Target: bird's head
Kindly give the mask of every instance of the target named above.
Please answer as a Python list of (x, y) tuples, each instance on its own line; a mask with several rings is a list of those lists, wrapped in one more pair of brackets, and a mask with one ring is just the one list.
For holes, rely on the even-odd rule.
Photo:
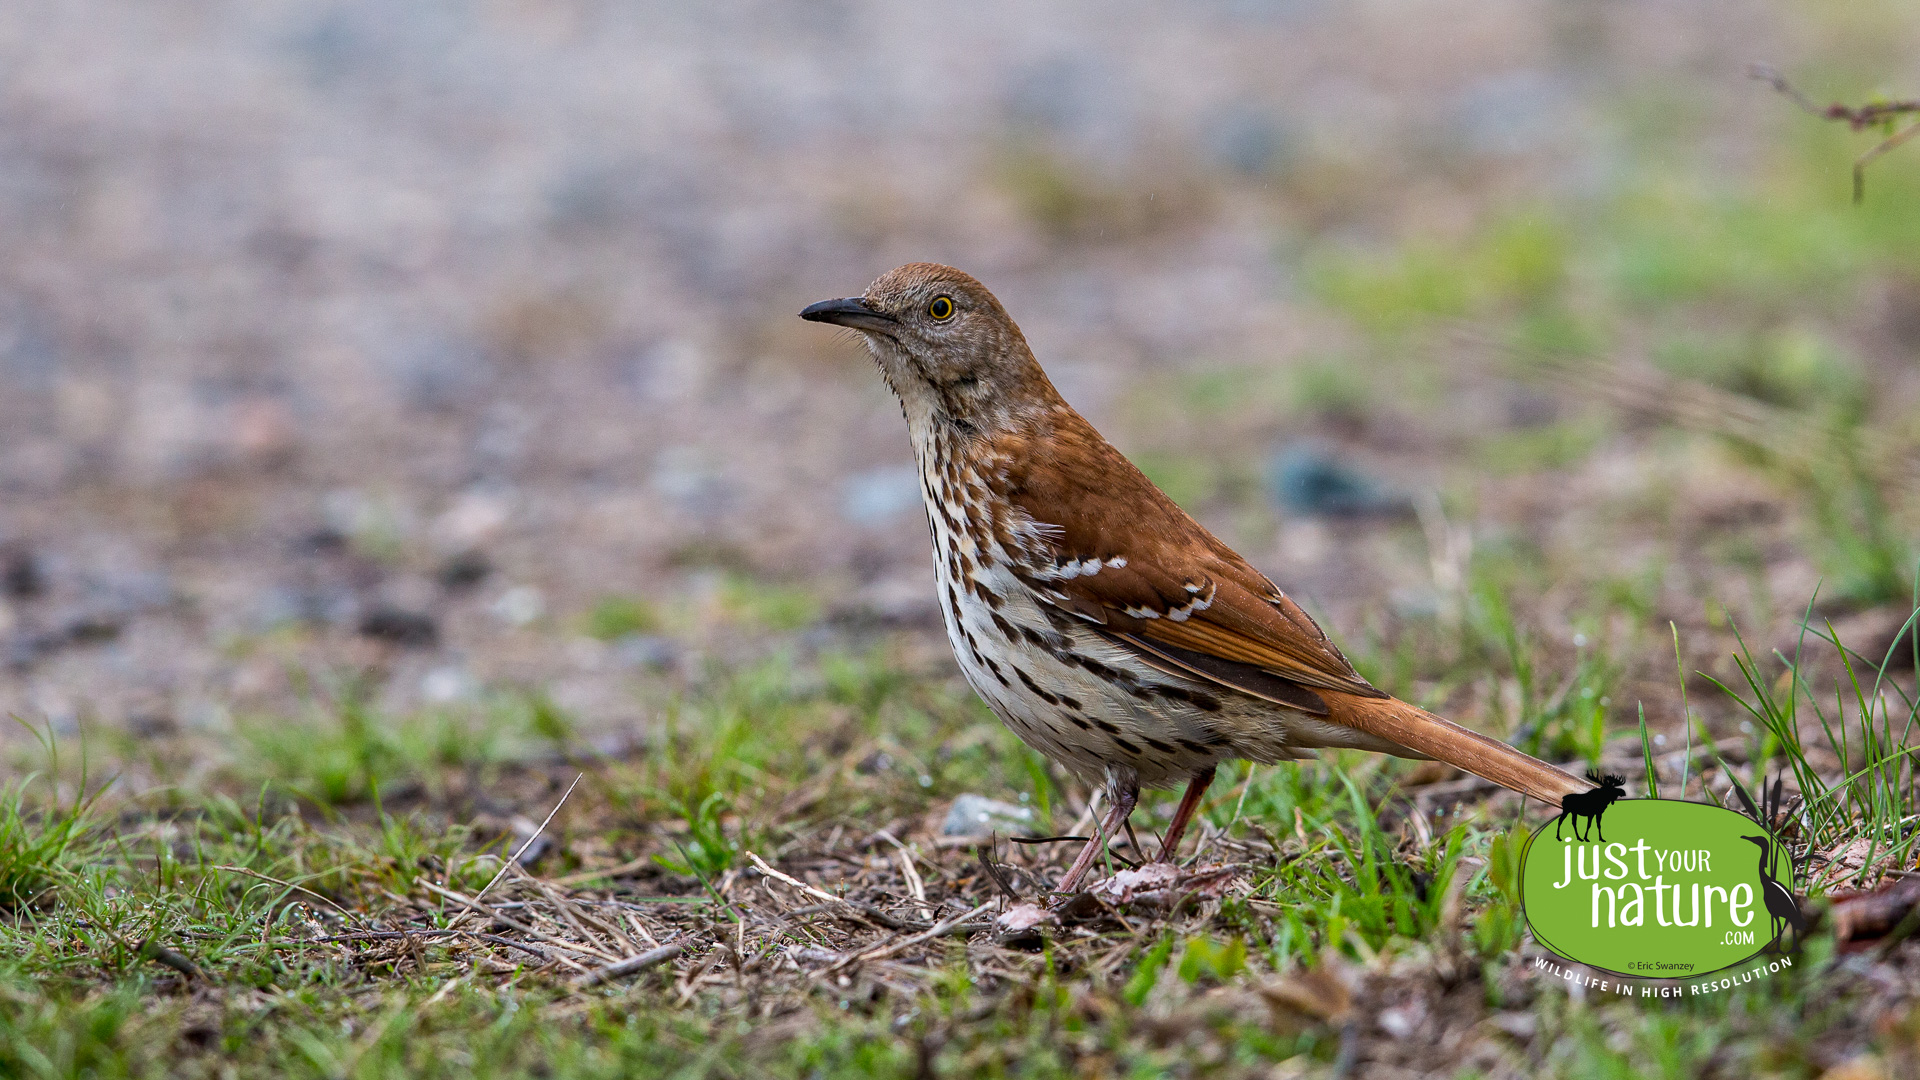
[(863, 296), (829, 300), (810, 305), (799, 314), (804, 319), (847, 327), (860, 333), (888, 383), (910, 410), (917, 405), (976, 426), (1004, 418), (1043, 385), (1051, 391), (1022, 334), (995, 297), (975, 278), (954, 268), (929, 262), (898, 267), (876, 279)]
[(1767, 838), (1760, 836), (1742, 836), (1742, 839), (1752, 842), (1759, 846), (1764, 850), (1770, 846), (1770, 842)]

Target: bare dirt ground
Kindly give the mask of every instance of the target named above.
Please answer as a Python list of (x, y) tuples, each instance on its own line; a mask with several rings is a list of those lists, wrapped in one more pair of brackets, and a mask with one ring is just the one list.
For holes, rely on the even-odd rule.
[[(0, 610), (0, 709), (71, 732), (85, 720), (152, 733), (223, 731), (236, 713), (292, 706), (288, 667), (362, 664), (385, 632), (382, 702), (400, 710), (505, 683), (540, 685), (597, 731), (634, 729), (633, 658), (689, 664), (729, 643), (695, 639), (609, 654), (581, 640), (579, 617), (607, 594), (700, 612), (727, 573), (801, 586), (832, 615), (932, 627), (928, 574), (896, 411), (854, 347), (790, 316), (910, 258), (955, 262), (999, 289), (1069, 397), (1132, 452), (1167, 462), (1206, 519), (1352, 636), (1394, 591), (1428, 586), (1427, 558), (1385, 519), (1332, 528), (1273, 508), (1261, 478), (1275, 447), (1319, 439), (1404, 492), (1446, 491), (1480, 533), (1512, 532), (1631, 574), (1657, 549), (1686, 577), (1702, 530), (1755, 536), (1774, 618), (1806, 599), (1821, 572), (1773, 545), (1776, 493), (1716, 466), (1662, 453), (1646, 428), (1614, 431), (1567, 468), (1492, 476), (1467, 457), (1478, 434), (1534, 429), (1585, 409), (1580, 397), (1475, 374), (1469, 349), (1424, 342), (1417, 390), (1307, 288), (1316, 254), (1465, 236), (1504, 208), (1578, 196), (1634, 163), (1628, 110), (1689, 111), (1718, 183), (1752, 185), (1756, 142), (1782, 120), (1777, 103), (1734, 76), (1748, 59), (1800, 55), (1828, 29), (1761, 5), (1428, 5), (1415, 10), (1287, 1), (1208, 4), (1177, 17), (1149, 6), (1013, 6), (960, 18), (849, 6), (806, 15), (750, 5), (696, 13), (587, 4), (257, 5), (156, 10), (103, 21), (82, 4), (17, 5), (6, 18), (0, 346), (0, 528), (15, 582)], [(1914, 299), (1897, 284), (1843, 305), (1848, 340), (1900, 367)], [(1166, 408), (1170, 387), (1257, 371), (1249, 408)], [(1683, 513), (1666, 536), (1619, 520), (1618, 502), (1664, 482)], [(1717, 581), (1662, 582), (1663, 615), (1694, 623), (1700, 597), (1740, 606)]]

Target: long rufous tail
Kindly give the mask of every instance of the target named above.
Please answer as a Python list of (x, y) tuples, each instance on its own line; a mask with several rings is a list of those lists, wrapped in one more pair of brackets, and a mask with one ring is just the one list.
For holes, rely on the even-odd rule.
[(1587, 791), (1594, 785), (1503, 743), (1393, 698), (1369, 698), (1321, 691), (1329, 709), (1329, 719), (1391, 741), (1558, 808), (1564, 795)]

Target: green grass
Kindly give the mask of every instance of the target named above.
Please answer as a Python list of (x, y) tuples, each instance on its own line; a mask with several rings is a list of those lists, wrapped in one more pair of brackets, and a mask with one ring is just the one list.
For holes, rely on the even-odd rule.
[(721, 592), (722, 603), (729, 614), (748, 624), (775, 631), (790, 631), (800, 629), (818, 620), (823, 612), (820, 601), (810, 590), (796, 586), (775, 584), (738, 575), (730, 575), (724, 580)]
[(626, 596), (605, 596), (595, 603), (584, 619), (584, 629), (588, 636), (604, 641), (610, 641), (633, 634), (649, 633), (658, 630), (661, 624), (660, 618), (651, 605), (640, 599)]
[[(1744, 646), (1737, 660), (1742, 692), (1725, 687), (1757, 722), (1755, 768), (1745, 781), (1749, 799), (1757, 801), (1769, 765), (1790, 772), (1805, 804), (1798, 827), (1816, 850), (1828, 851), (1864, 841), (1867, 851), (1847, 883), (1857, 888), (1875, 881), (1879, 867), (1911, 867), (1920, 833), (1912, 829), (1911, 813), (1920, 803), (1920, 763), (1915, 763), (1912, 740), (1920, 721), (1920, 698), (1892, 674), (1893, 652), (1865, 656), (1835, 636), (1830, 627), (1807, 627), (1793, 654), (1760, 659)], [(1811, 650), (1830, 648), (1844, 675), (1832, 683), (1829, 700), (1805, 673), (1812, 663)], [(1838, 767), (1823, 770), (1817, 756), (1825, 755)], [(1817, 730), (1818, 738), (1808, 738), (1807, 729)], [(1920, 618), (1919, 608), (1907, 628)]]
[[(843, 983), (784, 976), (764, 965), (683, 994), (684, 972), (660, 969), (627, 983), (583, 992), (523, 957), (483, 966), (451, 937), (426, 937), (413, 949), (311, 944), (355, 927), (448, 927), (458, 913), (422, 882), (473, 896), (494, 876), (507, 839), (458, 822), (427, 782), (413, 810), (384, 809), (371, 784), (328, 789), (257, 741), (233, 766), (234, 777), (270, 777), (248, 797), (237, 783), (147, 800), (95, 796), (58, 802), (59, 764), (0, 803), (0, 860), (16, 896), (0, 925), (0, 1072), (12, 1076), (793, 1076), (1262, 1074), (1273, 1067), (1332, 1069), (1356, 1036), (1300, 1005), (1302, 990), (1345, 978), (1377, 1010), (1396, 994), (1424, 994), (1467, 1032), (1490, 1013), (1526, 1013), (1534, 1028), (1512, 1048), (1548, 1075), (1696, 1075), (1699, 1069), (1815, 1074), (1820, 1039), (1876, 1045), (1844, 1003), (1863, 990), (1817, 938), (1793, 973), (1728, 994), (1656, 1008), (1614, 1001), (1581, 1008), (1521, 968), (1516, 866), (1526, 835), (1511, 812), (1468, 802), (1456, 814), (1414, 809), (1404, 785), (1412, 764), (1351, 752), (1297, 765), (1227, 770), (1202, 813), (1227, 843), (1213, 855), (1250, 861), (1249, 889), (1204, 912), (1056, 940), (1037, 955), (951, 941), (908, 976), (872, 972)], [(832, 832), (904, 827), (962, 790), (1053, 800), (1078, 796), (946, 681), (901, 668), (882, 654), (751, 664), (684, 692), (654, 745), (631, 759), (594, 763), (553, 828), (563, 845), (537, 872), (550, 879), (639, 854), (652, 862), (594, 893), (673, 911), (725, 960), (734, 934), (767, 932), (760, 905), (718, 899), (750, 849), (770, 858), (818, 848)], [(1916, 714), (1899, 681), (1878, 683), (1858, 656), (1837, 703), (1809, 656), (1793, 669), (1746, 656), (1744, 700), (1757, 724), (1753, 754), (1715, 774), (1754, 789), (1783, 770), (1810, 801), (1805, 836), (1817, 850), (1867, 837), (1894, 863), (1911, 862), (1915, 766), (1903, 749)], [(1520, 716), (1548, 753), (1620, 730), (1631, 722), (1591, 708), (1618, 675), (1600, 650), (1543, 651), (1484, 582), (1455, 663), (1528, 683)], [(548, 809), (562, 777), (526, 743), (522, 753), (396, 755), (418, 774), (488, 765), (494, 797)], [(976, 876), (971, 854), (920, 849), (930, 888)], [(312, 737), (352, 745), (341, 718)], [(1150, 828), (1171, 806), (1155, 798), (1139, 817)]]
[(70, 876), (93, 832), (81, 806), (65, 811), (54, 808), (37, 813), (26, 810), (24, 803), (31, 777), (0, 796), (0, 906), (12, 911), (32, 905), (55, 893), (61, 883)]
[(1489, 472), (1509, 475), (1549, 469), (1561, 469), (1584, 461), (1610, 433), (1608, 425), (1594, 416), (1512, 431), (1499, 432), (1482, 439), (1475, 455), (1476, 462)]
[(1221, 488), (1217, 466), (1213, 463), (1193, 455), (1179, 455), (1162, 452), (1142, 452), (1133, 455), (1133, 463), (1158, 487), (1180, 506), (1192, 510), (1213, 497)]
[(1387, 252), (1327, 251), (1308, 267), (1308, 284), (1321, 299), (1368, 331), (1389, 336), (1407, 333), (1425, 320), (1479, 313), (1527, 313), (1553, 309), (1560, 301), (1567, 283), (1572, 242), (1568, 227), (1549, 212), (1532, 210), (1495, 217), (1465, 239), (1450, 241), (1420, 237)]
[(449, 770), (472, 770), (483, 774), (502, 763), (565, 744), (570, 736), (570, 721), (542, 695), (502, 694), (479, 704), (430, 708), (402, 716), (389, 715), (374, 707), (361, 687), (348, 683), (338, 688), (331, 702), (315, 702), (303, 717), (244, 717), (237, 725), (244, 756), (236, 767), (243, 776), (274, 782), (322, 806), (353, 802), (415, 786), (438, 788)]

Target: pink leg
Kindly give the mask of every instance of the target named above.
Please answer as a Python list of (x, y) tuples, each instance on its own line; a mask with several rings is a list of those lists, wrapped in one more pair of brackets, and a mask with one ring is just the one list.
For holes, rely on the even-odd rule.
[(1164, 862), (1171, 861), (1190, 821), (1215, 776), (1215, 769), (1210, 766), (1192, 778), (1169, 826), (1157, 861)]
[(1076, 893), (1081, 882), (1112, 835), (1128, 818), (1135, 807), (1138, 795), (1138, 782), (1129, 776), (1123, 780), (1110, 778), (1109, 789), (1112, 805), (1102, 821), (1093, 839), (1087, 843), (1055, 890), (1061, 893)]

